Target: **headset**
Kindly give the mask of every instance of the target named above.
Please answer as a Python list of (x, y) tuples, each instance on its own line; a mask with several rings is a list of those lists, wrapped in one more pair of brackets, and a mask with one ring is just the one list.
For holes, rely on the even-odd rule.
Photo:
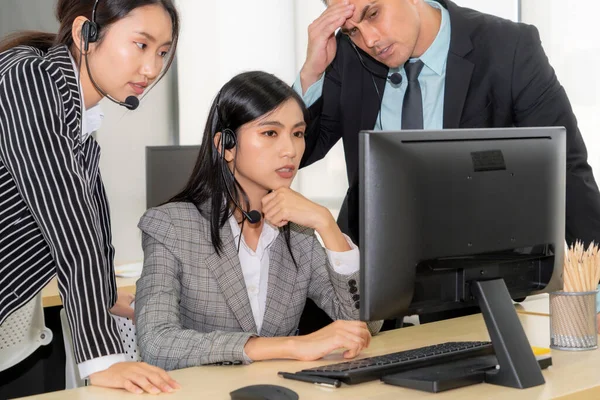
[(105, 97), (106, 97), (113, 102), (130, 110), (135, 110), (139, 105), (139, 99), (134, 96), (129, 96), (122, 102), (112, 97), (98, 86), (94, 80), (91, 73), (88, 60), (88, 56), (89, 44), (96, 42), (99, 40), (100, 27), (96, 21), (96, 14), (99, 2), (99, 0), (95, 0), (93, 7), (91, 20), (85, 21), (82, 27), (81, 36), (83, 43), (83, 51), (80, 45), (80, 69), (81, 67), (81, 54), (85, 57), (88, 75), (93, 86)]
[[(260, 212), (256, 210), (251, 210), (248, 212), (244, 210), (232, 194), (225, 176), (227, 173), (232, 174), (232, 172), (228, 169), (224, 151), (233, 149), (237, 144), (237, 138), (235, 132), (224, 124), (220, 111), (220, 100), (221, 92), (218, 93), (215, 107), (217, 116), (218, 125), (222, 127), (221, 132), (220, 143), (221, 149), (219, 157), (220, 157), (220, 170), (224, 185), (229, 196), (229, 197), (234, 204), (241, 212), (245, 219), (246, 219), (252, 224), (259, 223), (262, 217)], [(238, 252), (239, 250), (239, 242), (238, 244)]]

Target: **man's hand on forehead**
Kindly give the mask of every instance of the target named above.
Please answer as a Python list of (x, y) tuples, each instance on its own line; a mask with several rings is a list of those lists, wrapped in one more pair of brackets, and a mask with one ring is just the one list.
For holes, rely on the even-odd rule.
[(348, 24), (348, 20), (349, 21), (356, 17), (356, 5), (354, 1), (348, 0), (327, 0), (328, 8), (340, 8), (345, 7), (349, 5), (353, 5), (354, 7), (354, 11), (351, 16), (350, 16), (340, 25), (340, 29), (341, 27), (344, 34), (347, 29), (343, 29), (345, 28), (351, 28), (350, 24), (349, 26)]
[(318, 18), (309, 25), (308, 32), (308, 44), (306, 60), (301, 70), (300, 77), (303, 90), (309, 87), (320, 78), (328, 66), (334, 59), (337, 49), (335, 33), (337, 29), (346, 24), (347, 20), (353, 16), (355, 7), (349, 0), (330, 0), (329, 6), (326, 9)]

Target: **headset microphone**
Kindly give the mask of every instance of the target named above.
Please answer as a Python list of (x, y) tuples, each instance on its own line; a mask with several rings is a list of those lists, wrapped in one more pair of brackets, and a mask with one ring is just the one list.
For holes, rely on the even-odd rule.
[(260, 213), (256, 210), (252, 210), (248, 213), (247, 213), (240, 208), (240, 209), (245, 216), (251, 224), (253, 224), (258, 223), (261, 219), (262, 217)]
[(396, 72), (392, 74), (388, 77), (388, 78), (393, 85), (397, 85), (401, 84), (402, 80), (402, 76), (400, 73)]
[(129, 96), (125, 99), (124, 106), (131, 110), (135, 110), (139, 105), (139, 100), (137, 97), (133, 96)]

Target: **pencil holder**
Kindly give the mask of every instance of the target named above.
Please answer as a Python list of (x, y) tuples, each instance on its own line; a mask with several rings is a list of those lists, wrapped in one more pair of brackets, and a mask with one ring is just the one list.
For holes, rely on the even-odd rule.
[(592, 350), (598, 348), (598, 335), (596, 319), (596, 296), (599, 291), (578, 292), (556, 292), (550, 293), (550, 346), (552, 349), (576, 351), (581, 350)]

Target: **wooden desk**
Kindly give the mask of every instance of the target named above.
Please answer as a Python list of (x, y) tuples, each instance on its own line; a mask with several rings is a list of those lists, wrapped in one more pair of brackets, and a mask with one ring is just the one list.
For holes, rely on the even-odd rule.
[[(258, 362), (248, 366), (215, 366), (190, 368), (172, 372), (172, 376), (179, 381), (183, 388), (174, 394), (164, 396), (164, 400), (197, 399), (230, 399), (229, 392), (243, 386), (255, 384), (275, 384), (287, 387), (297, 392), (301, 399), (387, 400), (404, 398), (417, 399), (500, 399), (505, 400), (567, 398), (571, 399), (600, 398), (600, 374), (597, 369), (600, 364), (600, 350), (581, 352), (570, 352), (552, 351), (554, 366), (544, 371), (545, 385), (524, 390), (513, 389), (486, 384), (482, 384), (445, 392), (436, 395), (387, 385), (378, 380), (353, 386), (344, 385), (338, 389), (330, 389), (280, 378), (276, 375), (278, 371), (296, 371), (304, 368), (341, 361), (340, 354), (329, 356), (327, 361), (311, 362), (283, 361)], [(481, 314), (480, 314), (382, 333), (374, 338), (369, 349), (361, 355), (365, 357), (448, 341), (489, 340)], [(88, 387), (65, 392), (57, 392), (29, 398), (43, 400), (122, 400), (137, 399), (141, 397), (120, 390)], [(520, 319), (532, 345), (549, 347), (549, 319), (545, 317), (520, 314)]]
[(528, 314), (532, 315), (545, 316), (549, 316), (549, 294), (546, 293), (529, 297), (524, 301), (520, 303), (516, 303), (515, 306), (517, 313)]
[[(43, 307), (47, 307), (58, 306), (63, 305), (59, 293), (57, 279), (55, 276), (42, 291), (42, 299)], [(126, 278), (116, 277), (118, 289), (122, 289), (134, 294), (136, 288), (135, 284), (139, 277), (133, 278)]]

